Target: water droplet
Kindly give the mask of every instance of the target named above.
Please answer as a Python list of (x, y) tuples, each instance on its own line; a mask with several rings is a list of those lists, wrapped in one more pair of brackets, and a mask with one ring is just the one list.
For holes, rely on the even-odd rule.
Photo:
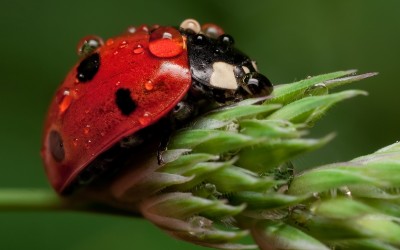
[(312, 195), (315, 199), (321, 199), (320, 194), (317, 192), (313, 192)]
[(330, 92), (329, 91), (327, 87), (324, 83), (318, 83), (308, 88), (304, 91), (304, 95), (305, 97), (310, 96), (317, 96), (326, 95)]
[(72, 90), (72, 96), (75, 98), (77, 98), (79, 93), (79, 89), (77, 88), (76, 88)]
[(153, 31), (159, 28), (161, 26), (157, 24), (154, 25), (152, 25), (150, 29), (150, 31)]
[(145, 112), (143, 116), (139, 118), (139, 123), (144, 126), (149, 124), (150, 123), (152, 119), (149, 112)]
[(89, 141), (88, 139), (85, 145), (85, 146), (88, 150), (91, 146), (92, 142), (93, 141), (89, 139)]
[(119, 86), (121, 82), (119, 81), (118, 80), (115, 84), (115, 86), (119, 87), (117, 86)]
[(57, 100), (59, 108), (59, 112), (62, 113), (66, 111), (69, 107), (71, 103), (73, 98), (69, 89), (67, 87), (66, 89), (60, 90), (57, 95)]
[(167, 58), (176, 56), (182, 53), (184, 48), (183, 44), (183, 40), (182, 36), (179, 31), (172, 27), (161, 27), (152, 32), (150, 36), (149, 45), (149, 49), (151, 53), (155, 56), (163, 58)]
[(144, 49), (142, 45), (139, 44), (135, 46), (133, 50), (134, 54), (140, 54), (144, 52)]
[(149, 91), (153, 90), (154, 89), (154, 85), (152, 81), (151, 80), (147, 81), (144, 85), (145, 89)]
[(75, 146), (79, 145), (78, 144), (79, 139), (78, 138), (74, 138), (73, 141), (73, 145)]
[(88, 134), (90, 131), (90, 125), (89, 124), (85, 126), (87, 127), (84, 127), (84, 134)]
[(89, 36), (85, 37), (79, 41), (77, 48), (77, 52), (79, 56), (86, 56), (92, 53), (98, 49), (99, 47), (103, 46), (104, 42), (103, 41), (100, 37), (91, 35), (93, 36)]
[(203, 34), (200, 34), (196, 35), (193, 42), (195, 43), (193, 44), (200, 45), (204, 45), (206, 44), (208, 39)]
[[(230, 35), (224, 34), (217, 38), (218, 40), (218, 45), (216, 48), (215, 52), (218, 53), (224, 53), (231, 49), (234, 43), (234, 39)], [(248, 73), (247, 71), (246, 73)]]
[(107, 46), (110, 46), (114, 44), (114, 40), (110, 38), (110, 39), (107, 40), (106, 43)]
[(205, 231), (212, 229), (213, 221), (201, 216), (193, 216), (189, 218), (187, 222), (188, 222), (192, 230), (189, 231), (189, 233), (195, 236), (200, 237), (204, 235)]
[(226, 46), (230, 46), (234, 44), (234, 40), (232, 36), (225, 34), (224, 34), (220, 36), (219, 35), (218, 39), (220, 43)]
[(136, 27), (132, 26), (130, 26), (127, 28), (127, 32), (131, 34), (134, 34), (136, 31), (137, 30)]
[(209, 23), (205, 23), (207, 24), (202, 25), (201, 29), (204, 34), (209, 37), (213, 38), (217, 38), (225, 33), (223, 29), (220, 27), (214, 24)]
[(180, 24), (180, 28), (184, 30), (190, 30), (197, 34), (198, 33), (201, 31), (201, 27), (198, 21), (194, 19), (186, 19)]
[(215, 194), (216, 192), (217, 194), (217, 188), (215, 184), (210, 183), (206, 183), (204, 186), (204, 189), (211, 195)]
[(143, 25), (139, 26), (138, 30), (144, 31), (145, 32), (149, 32), (149, 29), (147, 25)]
[(352, 197), (352, 193), (348, 186), (342, 186), (344, 187), (340, 187), (339, 190), (346, 196), (351, 198)]
[(125, 40), (121, 42), (119, 46), (120, 49), (122, 49), (128, 46), (127, 40), (126, 42)]

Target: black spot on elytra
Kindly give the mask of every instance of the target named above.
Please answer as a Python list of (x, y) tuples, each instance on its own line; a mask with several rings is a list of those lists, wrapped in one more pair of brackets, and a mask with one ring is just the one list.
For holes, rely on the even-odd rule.
[(98, 71), (100, 64), (100, 57), (98, 53), (95, 53), (90, 55), (83, 60), (81, 62), (77, 68), (77, 76), (76, 76), (80, 83), (81, 82), (86, 82), (91, 80), (95, 76)]
[(58, 131), (52, 130), (49, 135), (48, 140), (48, 144), (50, 152), (53, 158), (56, 162), (60, 162), (64, 160), (65, 156), (65, 154), (62, 137), (61, 136)]
[(134, 101), (131, 96), (131, 92), (129, 89), (123, 88), (121, 88), (116, 91), (116, 98), (115, 100), (118, 107), (122, 114), (127, 116), (131, 114), (136, 108), (137, 105), (136, 104)]

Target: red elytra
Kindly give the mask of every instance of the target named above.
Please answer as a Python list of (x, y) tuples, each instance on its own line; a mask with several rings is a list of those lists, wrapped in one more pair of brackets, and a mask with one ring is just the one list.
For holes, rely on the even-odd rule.
[[(176, 37), (179, 31), (170, 27), (166, 28), (174, 36), (172, 40), (163, 40), (151, 39), (146, 29), (138, 29), (134, 34), (128, 33), (108, 40), (105, 44), (93, 52), (99, 54), (100, 64), (97, 72), (92, 79), (83, 82), (77, 79), (77, 69), (84, 58), (71, 69), (51, 103), (45, 124), (42, 148), (41, 153), (48, 177), (56, 191), (60, 193), (71, 183), (84, 168), (100, 154), (108, 149), (124, 137), (131, 135), (137, 131), (154, 123), (164, 116), (184, 97), (190, 86), (191, 80), (186, 49), (180, 37)], [(130, 115), (124, 114), (115, 104), (117, 90), (127, 90), (135, 104), (135, 108)], [(60, 160), (52, 156), (50, 143), (54, 142), (62, 145), (63, 151)], [(149, 41), (153, 42), (153, 54), (149, 48)]]

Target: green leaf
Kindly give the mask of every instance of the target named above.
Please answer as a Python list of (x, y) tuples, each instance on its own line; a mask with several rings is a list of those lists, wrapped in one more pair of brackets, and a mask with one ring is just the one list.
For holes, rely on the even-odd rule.
[(294, 123), (308, 123), (313, 122), (320, 118), (324, 112), (333, 105), (338, 102), (354, 97), (358, 95), (366, 95), (366, 92), (358, 90), (349, 90), (347, 91), (339, 92), (339, 93), (322, 96), (315, 96), (307, 97), (289, 104), (280, 109), (269, 116), (268, 119), (279, 119), (286, 120), (290, 121)]
[(337, 219), (351, 219), (370, 214), (379, 214), (375, 209), (368, 206), (358, 201), (346, 198), (335, 198), (337, 199), (332, 199), (314, 203), (309, 209), (316, 215), (322, 216), (326, 218)]
[(240, 121), (240, 133), (251, 136), (257, 138), (264, 137), (270, 139), (275, 139), (282, 138), (280, 139), (299, 138), (302, 132), (298, 131), (298, 126), (295, 126), (294, 124), (284, 120), (260, 120), (251, 119), (245, 120)]
[(373, 154), (357, 158), (352, 161), (341, 163), (333, 164), (317, 168), (307, 171), (302, 174), (295, 177), (289, 189), (289, 193), (294, 194), (303, 194), (323, 191), (344, 186), (349, 186), (351, 190), (351, 185), (371, 185), (380, 188), (400, 187), (400, 178), (399, 174), (400, 168), (400, 148), (397, 143), (390, 147), (376, 152)]
[(282, 106), (278, 104), (272, 104), (270, 105), (246, 105), (232, 106), (217, 110), (216, 110), (208, 114), (204, 119), (229, 120), (233, 120), (247, 118), (253, 118), (259, 115), (265, 115), (274, 111), (280, 108)]
[(251, 137), (230, 131), (210, 130), (201, 130), (199, 129), (193, 130), (187, 129), (189, 130), (184, 130), (175, 135), (173, 140), (169, 146), (169, 148), (175, 149), (180, 148), (192, 148), (194, 152), (198, 152), (211, 154), (215, 153), (220, 154), (233, 150), (235, 150), (258, 143), (259, 141)]
[(321, 139), (299, 139), (277, 140), (272, 140), (260, 143), (256, 145), (243, 149), (238, 153), (239, 159), (237, 163), (238, 166), (245, 168), (258, 173), (264, 173), (295, 157), (296, 156), (303, 153), (314, 150), (324, 145), (332, 139), (334, 135), (329, 135)]
[(377, 75), (379, 73), (373, 72), (371, 73), (367, 73), (359, 75), (353, 75), (325, 81), (324, 84), (329, 88), (327, 89), (332, 89), (346, 84), (372, 77)]
[(253, 190), (263, 191), (272, 187), (278, 183), (271, 178), (265, 177), (261, 177), (252, 172), (242, 168), (231, 166), (232, 167), (222, 169), (207, 177), (207, 181), (216, 185), (218, 191), (223, 193), (240, 192), (238, 191)]
[(356, 240), (351, 240), (335, 241), (334, 245), (340, 248), (341, 249), (362, 250), (397, 250), (398, 248), (388, 244), (386, 244), (377, 240), (369, 239), (358, 239)]
[(285, 84), (276, 86), (273, 93), (273, 97), (265, 102), (269, 104), (272, 103), (287, 104), (296, 100), (300, 99), (304, 97), (304, 93), (308, 88), (320, 83), (324, 83), (326, 81), (352, 74), (356, 72), (355, 70), (351, 70), (347, 71), (340, 71), (332, 73), (325, 74), (313, 77), (308, 78), (300, 81), (289, 84)]
[(243, 205), (235, 206), (230, 205), (226, 204), (222, 201), (216, 200), (211, 200), (199, 197), (194, 196), (190, 193), (173, 192), (175, 193), (172, 193), (161, 195), (147, 201), (145, 206), (148, 211), (155, 214), (165, 216), (176, 218), (188, 218), (197, 214), (204, 215), (212, 217), (225, 216), (231, 216), (240, 213), (245, 208)]
[(226, 168), (231, 167), (235, 159), (225, 162), (201, 162), (194, 165), (190, 167), (180, 169), (179, 171), (181, 175), (186, 176), (191, 176), (192, 178), (188, 181), (172, 187), (174, 191), (186, 191), (191, 189), (205, 180), (209, 179), (209, 176), (218, 175), (219, 172)]
[(248, 209), (254, 210), (255, 209), (265, 209), (263, 210), (285, 207), (300, 203), (308, 198), (308, 196), (292, 196), (276, 193), (272, 193), (246, 192), (238, 192), (231, 195), (231, 201), (235, 204), (241, 204), (245, 203)]
[(256, 242), (257, 242), (261, 249), (272, 249), (289, 250), (293, 249), (300, 250), (328, 250), (330, 249), (319, 241), (313, 238), (306, 233), (300, 230), (290, 226), (283, 223), (269, 222), (259, 222), (251, 231), (251, 232)]

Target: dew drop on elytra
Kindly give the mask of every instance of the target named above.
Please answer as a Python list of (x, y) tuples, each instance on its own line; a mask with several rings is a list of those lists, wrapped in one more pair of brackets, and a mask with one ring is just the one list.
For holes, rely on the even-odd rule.
[(124, 40), (124, 41), (121, 42), (119, 46), (120, 49), (125, 48), (128, 46), (128, 42)]
[(90, 139), (86, 141), (85, 146), (88, 150), (91, 146), (92, 142), (92, 140), (91, 139)]
[(107, 46), (110, 46), (114, 44), (114, 40), (110, 38), (110, 39), (107, 40), (106, 43)]
[(70, 90), (68, 89), (62, 90), (58, 97), (58, 102), (59, 112), (62, 113), (66, 111), (69, 107), (72, 101), (72, 96), (70, 94)]
[(209, 37), (213, 38), (217, 38), (225, 33), (223, 29), (220, 27), (214, 24), (209, 23), (205, 23), (207, 24), (202, 25), (201, 29), (204, 34)]
[(157, 57), (163, 58), (167, 58), (177, 56), (183, 52), (184, 45), (182, 36), (179, 31), (172, 27), (162, 27), (153, 31), (150, 36), (149, 43), (149, 49), (152, 54)]
[(154, 89), (154, 85), (152, 81), (150, 80), (146, 82), (145, 82), (144, 86), (147, 91), (150, 91)]
[(135, 46), (133, 50), (133, 53), (136, 54), (140, 54), (144, 52), (144, 49), (142, 45), (139, 44)]
[(143, 116), (138, 119), (140, 124), (144, 126), (149, 124), (151, 122), (151, 118), (150, 113), (146, 112), (145, 112)]
[(327, 95), (329, 92), (328, 87), (323, 83), (320, 83), (316, 84), (307, 88), (304, 92), (304, 95), (305, 97), (310, 96), (316, 96)]
[(74, 143), (72, 144), (76, 147), (78, 145), (79, 139), (78, 138), (74, 138), (72, 143)]
[(146, 32), (149, 32), (149, 29), (147, 25), (142, 25), (140, 26), (139, 26), (138, 30)]
[(103, 40), (100, 37), (91, 35), (92, 36), (87, 36), (80, 40), (77, 47), (77, 52), (79, 56), (85, 56), (89, 55), (95, 51), (104, 44)]
[(88, 134), (90, 131), (90, 125), (89, 124), (85, 126), (84, 129), (84, 134)]
[(132, 26), (131, 26), (127, 28), (127, 32), (131, 34), (134, 34), (136, 31), (137, 30), (136, 27)]

